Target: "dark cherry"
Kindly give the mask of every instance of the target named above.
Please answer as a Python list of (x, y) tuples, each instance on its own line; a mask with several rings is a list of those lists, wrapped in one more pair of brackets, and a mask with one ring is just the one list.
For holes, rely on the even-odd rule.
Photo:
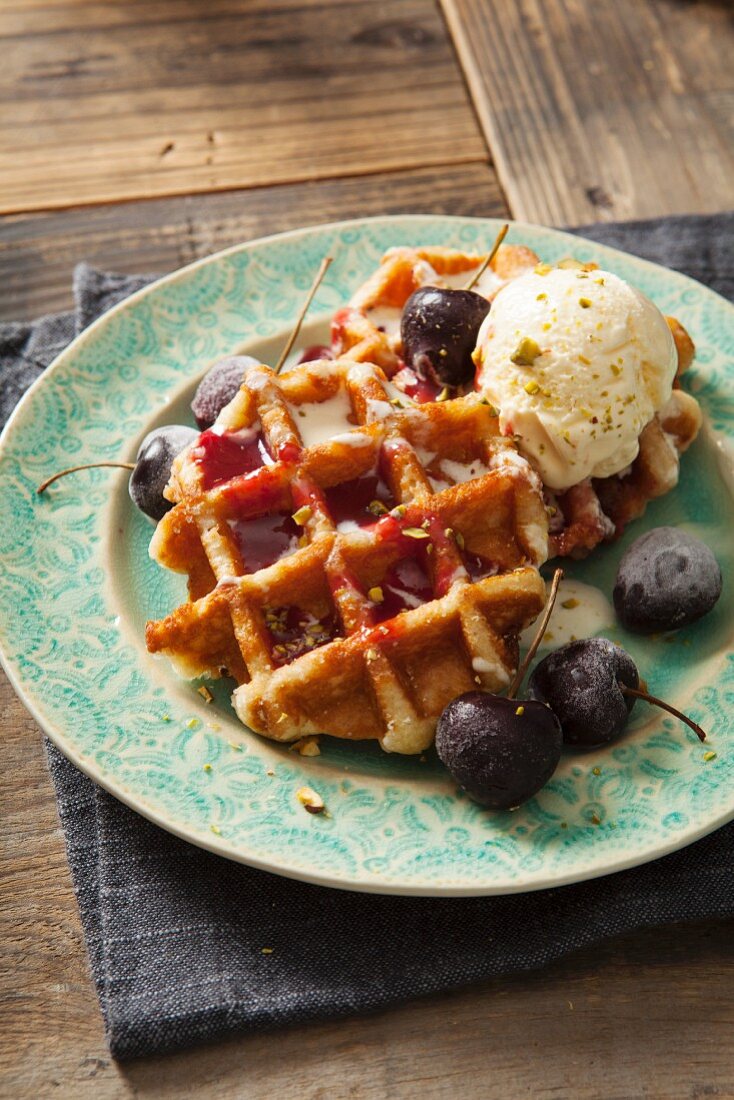
[(514, 808), (533, 796), (551, 777), (559, 762), (562, 748), (562, 734), (558, 719), (548, 707), (538, 702), (516, 700), (473, 690), (456, 698), (443, 711), (437, 727), (436, 746), (439, 757), (457, 783), (478, 803), (493, 810), (506, 810)]
[(135, 467), (130, 477), (129, 486), (130, 497), (139, 509), (150, 518), (156, 521), (160, 520), (174, 505), (163, 497), (163, 491), (169, 479), (174, 458), (197, 438), (199, 433), (192, 428), (176, 425), (167, 425), (151, 431), (143, 440), (138, 451)]
[(212, 426), (221, 411), (236, 396), (245, 373), (251, 366), (257, 366), (259, 361), (249, 356), (243, 355), (224, 358), (211, 367), (199, 384), (191, 404), (191, 408), (198, 426), (202, 431)]
[(570, 642), (544, 658), (536, 667), (529, 680), (529, 690), (532, 698), (550, 707), (559, 718), (565, 743), (578, 746), (595, 746), (611, 742), (624, 730), (636, 698), (622, 693), (621, 685), (638, 691), (640, 684), (639, 675), (635, 663), (626, 651), (605, 638), (595, 637)]
[(490, 303), (474, 291), (423, 287), (412, 293), (405, 306), (401, 321), (401, 335), (404, 359), (421, 378), (429, 380), (441, 386), (458, 386), (470, 380), (475, 372), (471, 356), (476, 346), (479, 329), (490, 308)]
[(721, 594), (722, 576), (717, 560), (708, 546), (697, 538), (674, 527), (666, 526), (654, 529), (636, 539), (621, 559), (613, 593), (614, 604), (619, 619), (628, 630), (644, 634), (677, 629), (698, 620), (712, 609)]

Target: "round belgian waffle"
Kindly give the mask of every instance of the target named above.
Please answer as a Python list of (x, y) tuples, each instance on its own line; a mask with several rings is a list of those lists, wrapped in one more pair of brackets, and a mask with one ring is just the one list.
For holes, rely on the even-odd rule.
[(151, 652), (165, 652), (186, 677), (232, 675), (238, 682), (233, 698), (238, 717), (258, 732), (285, 742), (316, 731), (349, 738), (377, 738), (387, 751), (419, 753), (431, 743), (439, 714), (450, 699), (477, 686), (496, 691), (508, 686), (518, 660), (517, 634), (542, 610), (546, 590), (537, 569), (547, 556), (547, 513), (537, 476), (499, 431), (495, 412), (475, 393), (452, 401), (416, 405), (397, 394), (380, 368), (346, 360), (307, 363), (280, 376), (263, 366), (247, 370), (240, 392), (209, 430), (175, 461), (169, 492), (176, 505), (158, 525), (150, 550), (162, 565), (188, 574), (191, 599), (162, 621), (147, 624), (147, 643)]

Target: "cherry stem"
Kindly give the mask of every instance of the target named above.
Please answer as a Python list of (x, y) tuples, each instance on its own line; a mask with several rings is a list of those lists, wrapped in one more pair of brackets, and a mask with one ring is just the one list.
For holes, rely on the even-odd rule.
[(37, 493), (41, 494), (53, 483), (59, 479), (67, 475), (81, 470), (99, 468), (101, 467), (125, 469), (131, 471), (135, 469), (135, 464), (131, 463), (109, 462), (95, 462), (97, 463), (84, 464), (75, 466), (59, 471), (41, 483), (37, 489)]
[(325, 256), (315, 277), (295, 323), (294, 327), (274, 369), (275, 374), (279, 373), (289, 354), (298, 336), (304, 319), (318, 288), (322, 281), (330, 265), (333, 261), (333, 257)]
[(501, 228), (490, 252), (485, 259), (478, 270), (474, 274), (464, 288), (466, 290), (472, 290), (491, 263), (509, 230), (509, 226), (506, 222)]
[(641, 699), (668, 712), (690, 727), (694, 731), (701, 742), (706, 741), (706, 733), (700, 726), (687, 716), (668, 703), (643, 691), (631, 688), (619, 681), (618, 682), (622, 694)]
[(563, 570), (559, 567), (554, 574), (544, 613), (530, 647), (523, 661), (519, 667), (510, 687), (507, 693), (507, 698), (513, 699), (520, 687), (530, 664), (544, 636), (555, 602), (560, 582), (563, 576)]

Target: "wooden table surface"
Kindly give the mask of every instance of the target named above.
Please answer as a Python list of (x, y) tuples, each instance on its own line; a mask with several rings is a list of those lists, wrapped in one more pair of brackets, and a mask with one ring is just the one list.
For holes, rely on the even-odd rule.
[[(247, 0), (0, 0), (0, 319), (23, 318), (71, 306), (71, 267), (80, 260), (126, 272), (168, 270), (234, 242), (302, 225), (373, 213), (422, 211), (505, 216), (557, 225), (670, 213), (714, 211), (734, 206), (734, 100), (732, 4), (721, 0)], [(71, 1097), (362, 1098), (517, 1097), (662, 1098), (734, 1097), (734, 941), (731, 924), (711, 922), (640, 932), (580, 952), (539, 973), (498, 980), (357, 1019), (294, 1029), (119, 1067), (106, 1049), (38, 728), (0, 675), (0, 720), (6, 769), (1, 838), (0, 1097)]]

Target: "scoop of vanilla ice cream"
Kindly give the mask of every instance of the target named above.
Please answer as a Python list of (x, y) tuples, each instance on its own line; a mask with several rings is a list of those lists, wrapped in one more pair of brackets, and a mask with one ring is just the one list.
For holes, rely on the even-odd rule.
[(500, 430), (516, 437), (519, 449), (536, 467), (547, 487), (561, 491), (589, 477), (607, 477), (627, 467), (638, 454), (640, 432), (670, 397), (677, 364), (676, 347), (664, 316), (643, 294), (611, 272), (540, 266), (533, 272), (519, 277), (499, 291), (479, 333), (475, 355), (478, 388), (500, 412)]

